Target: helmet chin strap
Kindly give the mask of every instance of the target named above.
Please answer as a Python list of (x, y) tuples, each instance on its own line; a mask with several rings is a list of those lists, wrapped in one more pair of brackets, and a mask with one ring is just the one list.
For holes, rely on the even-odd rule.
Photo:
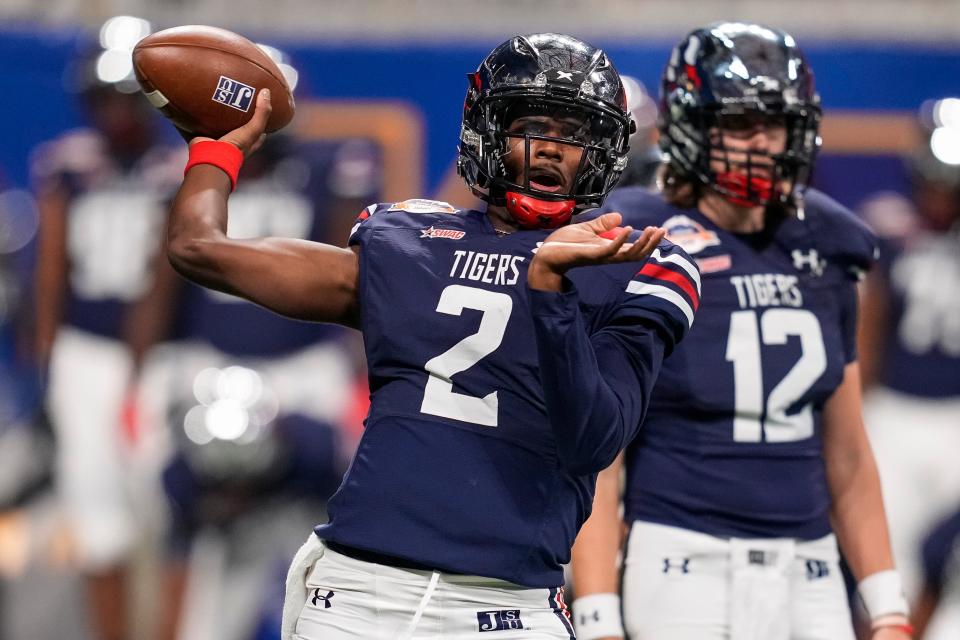
[(751, 207), (768, 204), (774, 196), (774, 184), (770, 178), (748, 176), (747, 174), (727, 171), (716, 174), (716, 185), (721, 189), (720, 193), (732, 204), (742, 207)]
[(525, 229), (554, 229), (564, 225), (569, 221), (575, 210), (575, 200), (550, 201), (538, 199), (530, 195), (512, 191), (507, 191), (505, 195), (507, 212)]

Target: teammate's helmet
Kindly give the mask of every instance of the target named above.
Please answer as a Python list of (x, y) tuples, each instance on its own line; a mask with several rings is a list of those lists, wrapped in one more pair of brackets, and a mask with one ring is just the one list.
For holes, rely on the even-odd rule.
[[(528, 228), (553, 228), (566, 223), (574, 212), (599, 205), (618, 179), (626, 164), (630, 123), (623, 86), (619, 74), (603, 51), (570, 36), (549, 33), (514, 37), (493, 50), (474, 73), (468, 74), (469, 86), (465, 101), (459, 148), (458, 171), (476, 195), (492, 204), (504, 205), (521, 226)], [(530, 187), (530, 140), (554, 141), (584, 149), (571, 189), (564, 193), (550, 192)], [(508, 132), (509, 125), (518, 115), (540, 113), (554, 117), (572, 116), (583, 122), (582, 134), (575, 139)], [(508, 176), (503, 160), (512, 139), (524, 139), (525, 155), (523, 176)]]
[[(680, 175), (702, 183), (740, 205), (792, 204), (794, 193), (808, 183), (815, 155), (820, 143), (818, 132), (821, 115), (819, 95), (815, 91), (813, 73), (793, 38), (783, 31), (749, 23), (719, 23), (692, 31), (673, 50), (662, 79), (659, 123), (661, 147), (674, 170)], [(721, 128), (724, 116), (763, 114), (784, 118), (787, 131), (785, 152), (777, 154), (747, 152), (745, 162), (732, 163), (721, 139), (711, 138), (710, 129)], [(769, 165), (771, 159), (774, 165), (773, 180), (751, 175), (751, 166)], [(711, 158), (726, 162), (723, 172), (711, 169)], [(780, 188), (785, 180), (790, 187)]]

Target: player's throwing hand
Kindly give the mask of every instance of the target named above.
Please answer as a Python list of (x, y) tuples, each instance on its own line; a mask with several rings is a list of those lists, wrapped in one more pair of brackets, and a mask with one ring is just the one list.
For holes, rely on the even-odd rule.
[[(268, 89), (262, 89), (257, 96), (254, 115), (247, 123), (229, 132), (219, 139), (222, 142), (228, 142), (239, 148), (245, 159), (259, 149), (266, 137), (265, 131), (272, 111), (270, 92)], [(213, 138), (198, 136), (190, 140), (191, 146), (201, 141), (209, 141)]]

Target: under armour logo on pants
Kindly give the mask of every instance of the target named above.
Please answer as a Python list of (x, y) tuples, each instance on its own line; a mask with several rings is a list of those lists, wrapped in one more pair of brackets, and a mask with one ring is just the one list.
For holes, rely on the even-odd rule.
[(318, 601), (324, 601), (324, 608), (327, 609), (332, 606), (330, 601), (334, 595), (334, 591), (328, 591), (326, 595), (321, 595), (320, 589), (314, 589), (314, 595), (311, 601), (314, 606), (318, 606)]

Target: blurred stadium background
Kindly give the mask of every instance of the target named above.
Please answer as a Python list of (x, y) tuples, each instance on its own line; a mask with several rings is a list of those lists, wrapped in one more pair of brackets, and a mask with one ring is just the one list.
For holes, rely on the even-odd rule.
[[(960, 181), (960, 98), (960, 51), (960, 4), (952, 0), (713, 1), (669, 0), (354, 0), (350, 2), (291, 0), (0, 0), (0, 88), (0, 423), (0, 640), (101, 639), (83, 585), (70, 538), (52, 488), (58, 442), (43, 416), (44, 373), (33, 352), (34, 309), (51, 291), (35, 287), (44, 156), (43, 144), (90, 123), (76, 86), (80, 61), (95, 61), (100, 82), (121, 86), (127, 79), (129, 50), (148, 32), (182, 24), (210, 24), (235, 30), (269, 47), (296, 80), (298, 112), (281, 158), (296, 159), (284, 178), (288, 196), (303, 198), (309, 221), (250, 223), (244, 233), (292, 233), (332, 241), (342, 237), (364, 199), (394, 200), (428, 196), (466, 206), (471, 203), (453, 168), (466, 74), (492, 47), (513, 33), (554, 30), (574, 34), (607, 49), (619, 68), (656, 96), (659, 75), (675, 40), (695, 26), (717, 20), (746, 20), (772, 24), (794, 33), (809, 56), (824, 105), (823, 147), (813, 183), (856, 211), (891, 194), (913, 197), (914, 157), (931, 154), (956, 188)], [(250, 345), (218, 345), (208, 334), (234, 330), (206, 306), (188, 306), (199, 294), (189, 289), (167, 299), (186, 309), (148, 344), (168, 359), (147, 385), (143, 422), (155, 422), (123, 465), (144, 465), (135, 499), (147, 505), (135, 511), (144, 544), (135, 545), (130, 607), (115, 603), (116, 611), (133, 610), (132, 638), (237, 639), (274, 638), (272, 618), (283, 561), (259, 568), (247, 561), (283, 538), (281, 556), (322, 514), (322, 499), (332, 488), (361, 426), (366, 391), (353, 337), (317, 330), (265, 353)], [(291, 377), (263, 372), (331, 342), (340, 350), (324, 374), (349, 402), (318, 408), (312, 418), (323, 422), (332, 443), (315, 459), (290, 461), (292, 445), (239, 450), (267, 440), (252, 423), (277, 424), (289, 405), (275, 407)], [(303, 480), (289, 467), (319, 465), (332, 477), (283, 501), (274, 498)], [(195, 494), (227, 491), (238, 505), (227, 513), (197, 507)], [(215, 625), (241, 602), (254, 612), (226, 631)], [(189, 604), (171, 615), (166, 595), (177, 581)], [(171, 126), (157, 119), (158, 144), (182, 145)], [(652, 123), (653, 99), (635, 96), (637, 118)], [(300, 331), (254, 318), (249, 333)], [(199, 421), (222, 428), (212, 435), (180, 437)], [(960, 277), (943, 279), (944, 296), (960, 301)], [(197, 418), (191, 407), (218, 404), (220, 419)], [(282, 535), (261, 525), (287, 513), (291, 523)], [(195, 477), (189, 482), (169, 471), (176, 456)], [(941, 622), (943, 637), (960, 637), (960, 622)], [(294, 439), (307, 427), (295, 421), (279, 431)], [(233, 450), (202, 449), (212, 441), (239, 443)], [(170, 348), (180, 364), (192, 357), (190, 368), (169, 370)], [(177, 520), (177, 509), (194, 509), (189, 526)], [(196, 380), (191, 395), (169, 381)], [(248, 464), (264, 472), (253, 479), (236, 468)], [(879, 223), (904, 221), (888, 210)], [(250, 497), (262, 489), (272, 498), (258, 502)], [(168, 572), (178, 561), (193, 572)], [(126, 270), (128, 256), (109, 266)], [(231, 418), (243, 406), (242, 426)], [(960, 379), (960, 368), (942, 374)], [(960, 490), (952, 501), (960, 509)], [(960, 318), (956, 304), (947, 310)]]

